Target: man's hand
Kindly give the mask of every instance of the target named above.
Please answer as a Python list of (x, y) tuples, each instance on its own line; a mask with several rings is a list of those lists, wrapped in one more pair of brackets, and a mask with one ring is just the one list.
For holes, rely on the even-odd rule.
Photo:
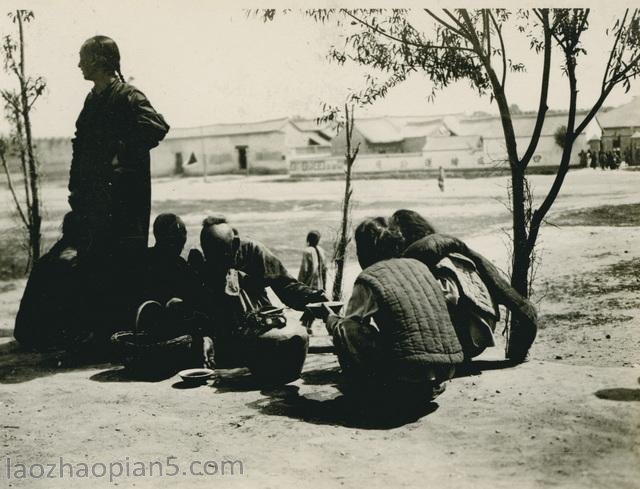
[(332, 309), (328, 307), (325, 303), (322, 303), (320, 309), (318, 313), (318, 318), (322, 320), (322, 321), (326, 323), (329, 316), (333, 313)]
[(205, 368), (215, 369), (215, 355), (213, 341), (210, 337), (206, 336), (203, 339), (203, 356), (204, 364)]

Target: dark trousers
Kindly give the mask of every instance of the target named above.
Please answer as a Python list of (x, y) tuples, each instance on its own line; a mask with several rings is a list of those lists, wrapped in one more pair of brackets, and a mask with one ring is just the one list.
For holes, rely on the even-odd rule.
[(381, 342), (380, 333), (375, 329), (350, 320), (341, 320), (333, 332), (333, 342), (346, 383), (346, 390), (353, 394), (366, 397), (382, 395), (389, 398), (396, 399), (401, 403), (427, 402), (433, 399), (439, 390), (440, 384), (453, 376), (455, 369), (453, 365), (435, 365), (421, 367), (411, 372), (405, 371), (394, 371), (385, 367), (389, 364)]

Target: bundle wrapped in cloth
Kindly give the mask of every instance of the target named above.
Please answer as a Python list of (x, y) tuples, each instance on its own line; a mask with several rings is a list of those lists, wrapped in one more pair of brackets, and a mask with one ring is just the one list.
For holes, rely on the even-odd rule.
[(282, 385), (297, 380), (300, 376), (308, 350), (309, 338), (306, 329), (297, 323), (288, 325), (282, 308), (271, 306), (264, 306), (258, 309), (248, 310), (243, 335), (246, 341), (246, 348), (245, 353), (248, 366), (251, 372), (261, 383), (271, 385)]

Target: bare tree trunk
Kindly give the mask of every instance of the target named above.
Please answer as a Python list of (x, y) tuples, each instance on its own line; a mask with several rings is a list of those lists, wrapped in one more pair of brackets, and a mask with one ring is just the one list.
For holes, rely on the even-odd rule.
[(351, 168), (347, 161), (347, 166), (345, 182), (345, 192), (342, 204), (342, 220), (339, 238), (336, 246), (335, 259), (335, 272), (332, 295), (335, 301), (341, 300), (342, 296), (342, 289), (344, 268), (346, 252), (349, 239), (348, 239), (350, 215), (350, 198), (352, 194), (351, 183)]
[(3, 146), (0, 150), (0, 157), (7, 181), (8, 188), (12, 196), (17, 211), (19, 215), (21, 220), (27, 229), (29, 228), (28, 221), (14, 187), (13, 182), (8, 164), (5, 157), (5, 149)]
[(30, 104), (28, 98), (25, 69), (24, 52), (24, 38), (22, 18), (19, 11), (17, 18), (19, 29), (19, 35), (20, 63), (19, 67), (20, 75), (20, 80), (21, 114), (24, 122), (24, 126), (26, 147), (31, 201), (28, 210), (30, 217), (29, 237), (30, 241), (31, 255), (34, 262), (39, 259), (41, 251), (41, 223), (42, 219), (41, 214), (39, 194), (39, 177), (38, 173), (37, 162), (34, 155), (32, 137), (30, 117)]
[(529, 282), (528, 278), (530, 266), (530, 250), (527, 245), (525, 202), (525, 190), (524, 173), (518, 168), (513, 168), (511, 174), (512, 198), (513, 248), (513, 256), (512, 265), (511, 284), (515, 289), (519, 293), (525, 298), (529, 296)]
[(347, 147), (345, 155), (345, 191), (342, 204), (342, 218), (340, 232), (336, 246), (334, 256), (335, 271), (332, 294), (333, 300), (337, 301), (342, 299), (342, 289), (344, 269), (347, 247), (349, 242), (350, 222), (350, 209), (352, 192), (351, 183), (351, 173), (353, 165), (358, 153), (359, 145), (352, 151), (353, 115), (353, 106), (350, 113), (347, 105), (345, 105), (345, 113), (346, 117), (345, 130), (345, 134)]

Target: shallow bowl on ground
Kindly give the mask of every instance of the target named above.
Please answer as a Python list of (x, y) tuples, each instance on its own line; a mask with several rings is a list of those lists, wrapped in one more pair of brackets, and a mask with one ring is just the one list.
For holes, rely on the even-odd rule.
[(184, 382), (192, 384), (196, 384), (203, 383), (214, 375), (214, 370), (203, 368), (194, 368), (180, 371), (178, 374)]

